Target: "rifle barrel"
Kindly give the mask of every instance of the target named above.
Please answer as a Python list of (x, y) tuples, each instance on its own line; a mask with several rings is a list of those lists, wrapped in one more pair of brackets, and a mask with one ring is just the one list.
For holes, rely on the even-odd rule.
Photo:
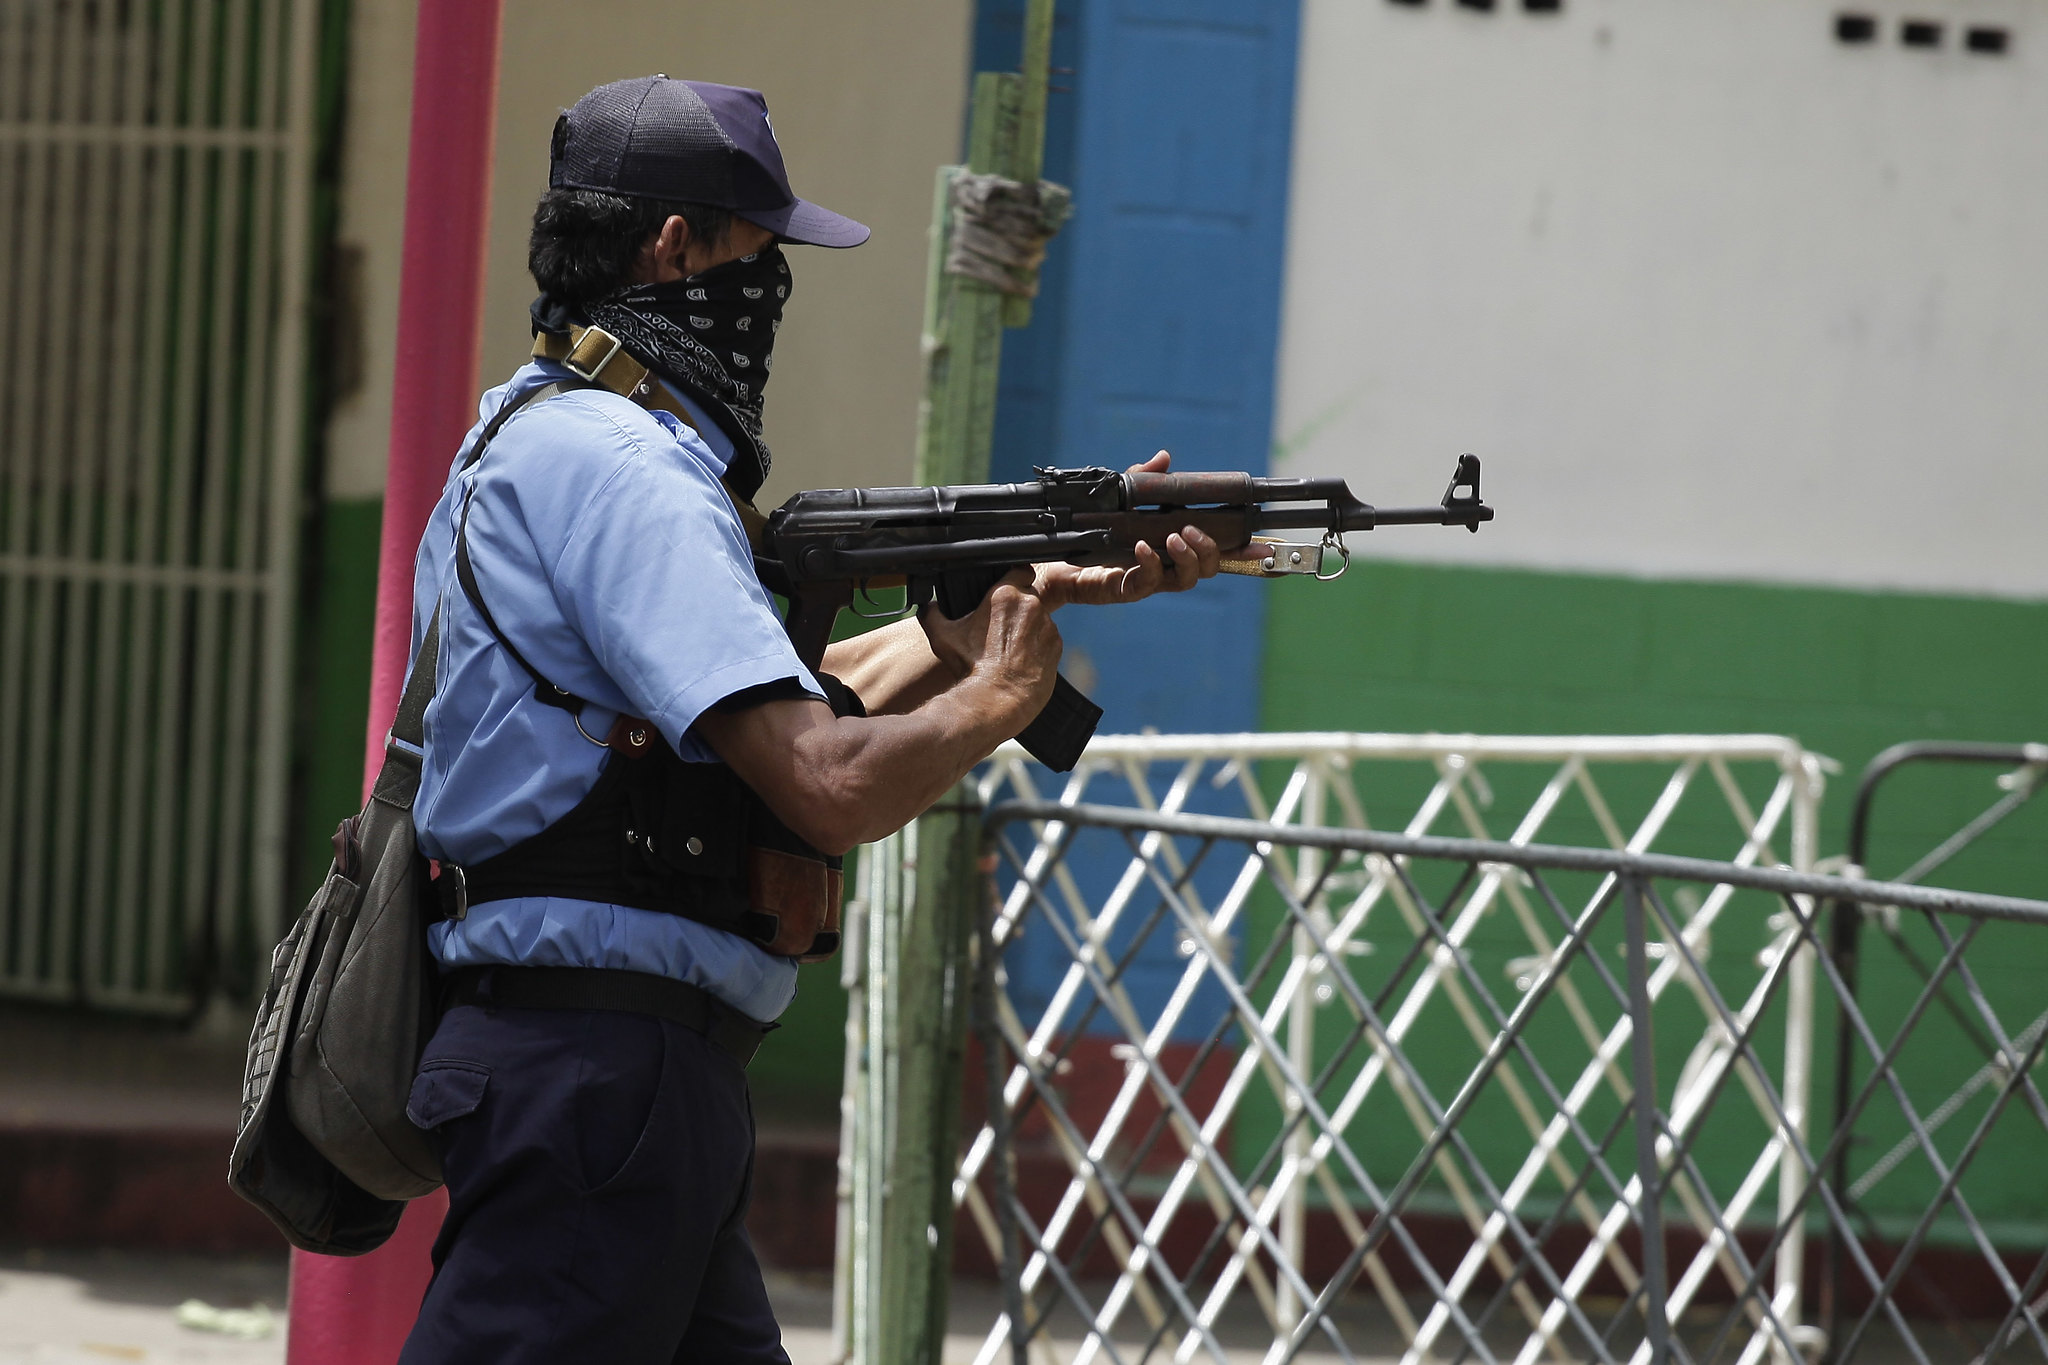
[(1463, 505), (1374, 509), (1374, 523), (1380, 525), (1468, 525), (1493, 520), (1494, 508), (1483, 504)]
[(1371, 530), (1383, 525), (1472, 525), (1494, 519), (1493, 509), (1485, 504), (1397, 508), (1380, 508), (1355, 503), (1333, 514), (1328, 507), (1285, 506), (1258, 509), (1254, 514), (1259, 531), (1316, 529), (1340, 533)]

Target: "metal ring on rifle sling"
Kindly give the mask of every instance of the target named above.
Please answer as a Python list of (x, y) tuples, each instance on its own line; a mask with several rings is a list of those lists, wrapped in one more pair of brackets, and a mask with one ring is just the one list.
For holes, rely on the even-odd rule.
[(1341, 578), (1348, 569), (1350, 558), (1350, 552), (1340, 537), (1333, 533), (1328, 533), (1323, 540), (1324, 550), (1335, 550), (1339, 560), (1338, 569), (1334, 573), (1324, 574), (1319, 566), (1315, 575), (1316, 581), (1327, 582)]

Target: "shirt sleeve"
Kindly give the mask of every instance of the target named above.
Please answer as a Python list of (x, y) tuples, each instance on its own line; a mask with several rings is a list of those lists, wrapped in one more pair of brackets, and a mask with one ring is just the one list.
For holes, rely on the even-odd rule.
[(699, 716), (726, 697), (757, 686), (794, 678), (811, 695), (823, 695), (818, 683), (798, 659), (753, 568), (751, 549), (727, 493), (687, 438), (672, 436), (651, 422), (626, 425), (605, 414), (626, 441), (623, 456), (578, 510), (549, 575), (561, 612), (623, 695), (677, 747)]

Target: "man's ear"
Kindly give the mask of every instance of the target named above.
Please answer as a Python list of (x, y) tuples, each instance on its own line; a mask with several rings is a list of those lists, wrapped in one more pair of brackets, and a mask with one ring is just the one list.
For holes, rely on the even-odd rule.
[(670, 215), (643, 252), (643, 272), (648, 282), (659, 283), (680, 279), (689, 274), (684, 261), (693, 238), (687, 221), (679, 215)]

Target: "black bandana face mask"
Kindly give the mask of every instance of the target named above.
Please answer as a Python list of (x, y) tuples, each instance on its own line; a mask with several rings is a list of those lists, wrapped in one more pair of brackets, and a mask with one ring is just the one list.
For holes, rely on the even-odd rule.
[[(772, 244), (761, 251), (725, 263), (678, 282), (633, 285), (588, 308), (586, 321), (616, 336), (630, 354), (700, 404), (732, 440), (736, 451), (727, 478), (745, 497), (752, 498), (771, 467), (771, 453), (762, 438), (763, 391), (770, 373), (774, 340), (793, 280), (780, 248)], [(533, 308), (535, 325), (555, 333), (567, 330), (567, 313), (544, 295)]]

